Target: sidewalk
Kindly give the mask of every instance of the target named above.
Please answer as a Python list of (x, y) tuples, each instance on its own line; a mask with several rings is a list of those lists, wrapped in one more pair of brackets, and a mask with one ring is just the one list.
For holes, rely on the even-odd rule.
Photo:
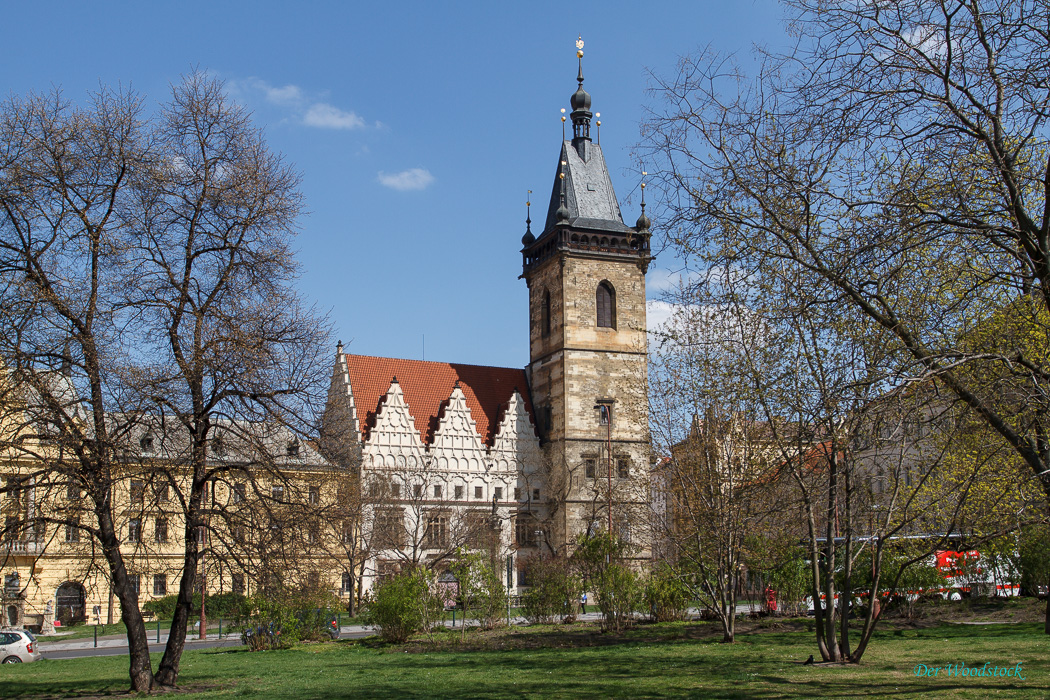
[[(37, 642), (41, 652), (82, 650), (96, 648), (93, 637), (86, 637), (73, 640), (54, 639), (44, 636), (37, 636)], [(186, 646), (190, 648), (196, 643), (224, 641), (233, 641), (240, 642), (240, 631), (224, 628), (220, 637), (217, 625), (209, 625), (206, 640), (199, 640), (196, 630), (189, 632), (186, 638)], [(107, 635), (98, 637), (97, 648), (124, 648), (128, 647), (126, 635)], [(372, 628), (362, 625), (341, 625), (340, 636), (370, 636), (375, 633)], [(167, 644), (168, 630), (162, 627), (159, 639), (155, 627), (149, 629), (148, 640), (151, 649)], [(595, 606), (589, 606), (594, 610), (578, 616), (579, 620), (591, 622), (598, 621), (601, 617)], [(459, 629), (465, 621), (457, 615), (454, 626), (451, 615), (444, 622), (444, 626)], [(523, 617), (517, 616), (511, 619), (511, 625), (525, 625), (528, 621)], [(738, 614), (749, 612), (749, 606), (739, 605), (737, 609)], [(478, 625), (477, 619), (468, 619), (467, 625)], [(692, 607), (689, 614), (696, 615), (699, 611)]]

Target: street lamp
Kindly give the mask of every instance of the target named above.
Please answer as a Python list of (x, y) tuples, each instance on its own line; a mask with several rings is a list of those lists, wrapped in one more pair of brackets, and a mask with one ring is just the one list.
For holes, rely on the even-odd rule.
[(601, 403), (594, 406), (599, 410), (600, 419), (606, 424), (607, 428), (607, 509), (608, 527), (607, 532), (610, 537), (612, 536), (612, 465), (611, 442), (611, 414), (609, 404)]

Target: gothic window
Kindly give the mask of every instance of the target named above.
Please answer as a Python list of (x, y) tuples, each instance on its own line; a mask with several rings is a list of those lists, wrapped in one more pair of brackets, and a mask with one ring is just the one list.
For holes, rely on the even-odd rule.
[(593, 456), (584, 456), (585, 470), (585, 476), (589, 479), (594, 479), (596, 475), (597, 458)]
[(618, 478), (623, 479), (629, 478), (630, 468), (630, 461), (626, 458), (617, 458), (617, 474)]
[(603, 281), (598, 286), (596, 292), (597, 326), (600, 327), (615, 329), (616, 325), (615, 298), (615, 293), (612, 287), (607, 281)]
[(551, 331), (551, 301), (549, 291), (545, 289), (542, 302), (541, 315), (541, 333), (543, 337), (549, 336)]

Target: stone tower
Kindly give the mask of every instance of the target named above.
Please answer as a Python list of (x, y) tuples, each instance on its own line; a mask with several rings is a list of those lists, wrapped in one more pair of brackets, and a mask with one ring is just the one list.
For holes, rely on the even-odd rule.
[(580, 533), (611, 528), (638, 543), (648, 469), (648, 445), (645, 275), (650, 258), (649, 221), (643, 211), (635, 228), (625, 226), (601, 149), (591, 138), (591, 97), (583, 88), (582, 49), (577, 91), (571, 96), (572, 139), (563, 141), (544, 227), (538, 237), (531, 232), (531, 218), (522, 241), (523, 274), (529, 289), (530, 354), (529, 381), (548, 472), (547, 501), (549, 536), (556, 549), (572, 544)]

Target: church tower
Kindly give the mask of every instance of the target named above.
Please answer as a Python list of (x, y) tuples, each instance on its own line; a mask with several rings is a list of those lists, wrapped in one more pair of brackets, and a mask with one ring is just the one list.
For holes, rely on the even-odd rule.
[(529, 289), (530, 361), (528, 368), (532, 401), (545, 451), (548, 487), (545, 505), (551, 548), (571, 547), (581, 533), (611, 530), (636, 542), (647, 493), (648, 443), (645, 275), (650, 259), (649, 224), (643, 209), (634, 229), (624, 224), (600, 145), (591, 139), (591, 97), (583, 87), (582, 40), (577, 42), (579, 63), (578, 88), (571, 98), (572, 138), (562, 144), (545, 222), (539, 236), (532, 234), (530, 218), (522, 241), (523, 274)]

